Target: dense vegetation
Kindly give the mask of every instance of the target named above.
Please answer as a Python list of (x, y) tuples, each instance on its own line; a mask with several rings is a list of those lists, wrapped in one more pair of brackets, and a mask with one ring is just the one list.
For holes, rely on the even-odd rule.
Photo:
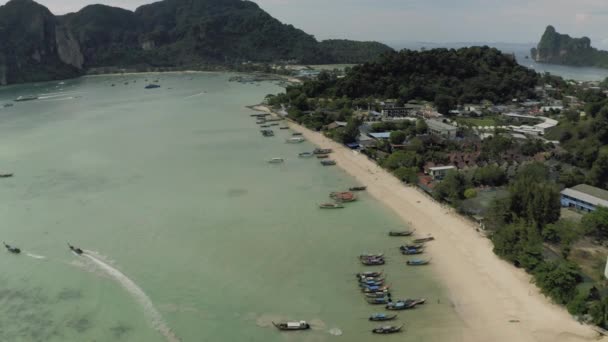
[[(338, 40), (319, 42), (312, 36), (290, 25), (283, 24), (258, 7), (254, 2), (237, 0), (166, 0), (139, 7), (135, 12), (103, 5), (90, 5), (75, 13), (55, 17), (44, 7), (30, 0), (12, 0), (0, 8), (0, 84), (31, 80), (70, 77), (78, 73), (78, 69), (107, 66), (144, 68), (149, 67), (201, 67), (215, 65), (234, 67), (246, 62), (293, 62), (309, 64), (320, 63), (360, 63), (374, 59), (381, 54), (393, 50), (381, 43)], [(65, 30), (65, 40), (70, 43), (62, 46), (63, 56), (58, 55), (60, 43), (54, 38), (58, 30)], [(85, 63), (72, 63), (74, 58)]]
[(568, 35), (557, 33), (554, 27), (548, 26), (536, 48), (532, 49), (531, 54), (534, 59), (539, 62), (579, 66), (591, 66), (608, 68), (608, 52), (595, 49), (591, 45), (589, 37), (573, 38)]
[(406, 50), (399, 52), (386, 53), (377, 61), (356, 66), (349, 70), (344, 78), (321, 77), (317, 80), (308, 82), (297, 89), (292, 89), (287, 93), (295, 97), (301, 94), (308, 98), (315, 98), (319, 97), (334, 98), (346, 97), (350, 99), (361, 99), (369, 97), (398, 99), (402, 104), (413, 99), (434, 101), (440, 112), (445, 112), (455, 104), (473, 103), (487, 100), (498, 103), (508, 102), (515, 98), (524, 99), (534, 97), (533, 89), (540, 77), (533, 71), (519, 65), (511, 56), (505, 55), (496, 49), (485, 47), (472, 47), (455, 50), (451, 49), (437, 49), (419, 52)]

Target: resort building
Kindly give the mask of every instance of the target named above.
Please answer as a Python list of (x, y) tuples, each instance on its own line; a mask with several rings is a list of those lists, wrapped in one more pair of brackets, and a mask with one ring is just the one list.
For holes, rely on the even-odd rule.
[(455, 138), (458, 131), (458, 128), (454, 126), (445, 123), (437, 120), (427, 120), (426, 122), (431, 133), (443, 136), (447, 138)]
[(564, 207), (568, 207), (588, 212), (596, 210), (597, 207), (604, 207), (608, 208), (608, 191), (599, 188), (584, 184), (569, 188), (564, 189), (561, 193), (561, 205)]
[(453, 171), (451, 170), (456, 170), (456, 166), (439, 166), (437, 167), (430, 167), (429, 170), (429, 174), (432, 178), (432, 179), (436, 181), (438, 180), (442, 180), (447, 176), (448, 172)]

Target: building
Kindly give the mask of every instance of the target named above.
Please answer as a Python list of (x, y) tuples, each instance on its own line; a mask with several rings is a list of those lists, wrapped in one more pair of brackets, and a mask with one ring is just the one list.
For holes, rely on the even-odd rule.
[(437, 120), (427, 120), (426, 122), (431, 133), (443, 136), (447, 138), (455, 138), (458, 131), (458, 128), (454, 126), (445, 123)]
[(585, 184), (581, 184), (571, 188), (564, 189), (561, 193), (561, 205), (564, 207), (576, 208), (575, 209), (589, 212), (597, 209), (597, 207), (604, 207), (608, 208), (608, 191)]
[(409, 110), (405, 107), (386, 107), (382, 109), (381, 113), (383, 117), (404, 117), (408, 115), (409, 114)]
[(440, 166), (436, 167), (430, 167), (429, 170), (429, 174), (432, 178), (434, 180), (443, 180), (447, 175), (450, 171), (455, 171), (457, 167), (453, 166)]
[(375, 133), (368, 133), (369, 136), (375, 139), (380, 140), (386, 140), (390, 138), (391, 132), (379, 132)]

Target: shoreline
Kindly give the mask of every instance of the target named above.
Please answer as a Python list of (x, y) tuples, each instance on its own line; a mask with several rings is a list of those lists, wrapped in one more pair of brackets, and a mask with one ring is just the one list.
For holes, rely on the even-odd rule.
[[(433, 261), (430, 267), (446, 290), (456, 313), (462, 321), (461, 334), (454, 337), (453, 341), (544, 342), (568, 342), (598, 340), (598, 333), (590, 326), (584, 325), (574, 320), (564, 307), (551, 303), (531, 281), (531, 277), (522, 270), (515, 267), (494, 254), (491, 241), (478, 233), (476, 226), (450, 208), (444, 206), (412, 187), (408, 187), (392, 175), (362, 154), (333, 141), (319, 133), (287, 120), (289, 128), (300, 133), (311, 143), (319, 147), (333, 149), (332, 158), (338, 166), (367, 188), (368, 193), (394, 212), (421, 236), (432, 235), (436, 240), (428, 244), (427, 251)], [(248, 107), (275, 115), (269, 108), (263, 105)]]

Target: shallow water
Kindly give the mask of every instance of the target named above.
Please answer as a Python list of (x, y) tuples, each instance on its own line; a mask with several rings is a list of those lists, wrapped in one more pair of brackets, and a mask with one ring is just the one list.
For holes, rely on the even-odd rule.
[[(6, 103), (20, 95), (43, 94), (44, 100), (16, 103), (14, 107), (0, 109), (0, 171), (16, 173), (13, 179), (0, 179), (1, 238), (25, 250), (19, 257), (5, 253), (0, 258), (0, 341), (8, 341), (318, 341), (369, 341), (372, 326), (366, 319), (370, 313), (383, 309), (365, 304), (354, 282), (354, 273), (362, 270), (355, 257), (362, 252), (384, 251), (389, 259), (384, 269), (397, 297), (428, 297), (429, 305), (400, 314), (400, 322), (406, 322), (406, 334), (381, 338), (390, 341), (439, 341), (458, 334), (460, 325), (448, 299), (428, 268), (406, 268), (396, 249), (400, 240), (387, 238), (386, 231), (402, 225), (396, 216), (364, 193), (359, 201), (342, 210), (319, 211), (317, 204), (327, 200), (329, 192), (353, 186), (354, 180), (337, 168), (321, 167), (316, 159), (297, 159), (297, 153), (314, 148), (308, 144), (293, 145), (284, 143), (290, 132), (276, 130), (276, 138), (262, 138), (245, 105), (259, 102), (266, 94), (279, 92), (279, 87), (271, 83), (251, 84), (229, 83), (229, 74), (210, 73), (88, 77), (70, 81), (0, 88), (0, 103)], [(312, 323), (314, 331), (289, 334), (278, 333), (271, 322), (284, 319), (303, 319)], [(66, 241), (84, 248), (90, 256), (78, 256), (68, 250)], [(160, 81), (161, 89), (144, 90), (145, 79)], [(270, 165), (264, 162), (273, 157), (286, 158), (284, 165)]]

